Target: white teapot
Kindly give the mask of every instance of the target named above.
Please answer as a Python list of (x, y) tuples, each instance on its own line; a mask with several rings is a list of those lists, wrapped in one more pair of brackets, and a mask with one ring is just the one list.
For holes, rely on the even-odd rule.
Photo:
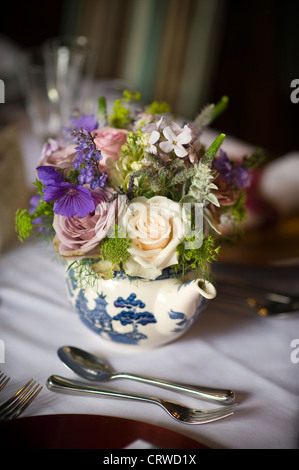
[(139, 278), (129, 278), (121, 272), (116, 272), (114, 278), (108, 280), (98, 279), (94, 285), (86, 285), (84, 288), (80, 287), (70, 268), (66, 275), (68, 297), (74, 309), (79, 315), (84, 324), (104, 339), (139, 349), (147, 349), (161, 346), (178, 338), (192, 326), (207, 305), (207, 300), (216, 297), (215, 287), (210, 282), (199, 279), (191, 279), (182, 281), (177, 277), (171, 276), (167, 270), (156, 280), (150, 281)]

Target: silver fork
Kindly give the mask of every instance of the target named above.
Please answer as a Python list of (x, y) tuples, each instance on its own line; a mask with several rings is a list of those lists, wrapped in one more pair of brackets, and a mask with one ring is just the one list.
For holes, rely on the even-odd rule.
[(229, 416), (233, 414), (235, 408), (235, 404), (215, 408), (208, 410), (196, 410), (167, 400), (139, 395), (133, 395), (92, 386), (83, 382), (69, 379), (57, 375), (53, 375), (48, 378), (47, 383), (48, 388), (57, 392), (69, 393), (82, 395), (89, 394), (103, 395), (108, 396), (129, 399), (144, 401), (159, 405), (174, 419), (187, 424), (203, 424), (218, 420)]
[(7, 376), (3, 373), (0, 373), (0, 392), (3, 389), (10, 379), (11, 378)]
[(31, 403), (41, 391), (43, 387), (38, 384), (35, 386), (36, 382), (31, 379), (19, 390), (10, 398), (4, 403), (0, 407), (0, 420), (17, 418)]

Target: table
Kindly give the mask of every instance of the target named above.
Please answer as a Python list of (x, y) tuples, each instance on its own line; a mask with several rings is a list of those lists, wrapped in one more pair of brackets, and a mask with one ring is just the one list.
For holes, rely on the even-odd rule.
[[(164, 378), (170, 380), (233, 389), (236, 393), (239, 404), (234, 415), (226, 419), (200, 426), (190, 426), (175, 422), (159, 407), (151, 404), (110, 398), (80, 397), (55, 393), (44, 387), (39, 396), (24, 413), (24, 417), (61, 414), (99, 415), (126, 418), (145, 422), (175, 431), (211, 448), (250, 449), (254, 448), (291, 449), (298, 448), (299, 440), (299, 361), (299, 351), (291, 347), (291, 342), (299, 337), (299, 320), (295, 317), (284, 319), (272, 319), (262, 318), (234, 307), (211, 302), (194, 327), (177, 341), (155, 350), (136, 352), (128, 351), (115, 347), (86, 328), (72, 310), (66, 297), (64, 282), (64, 266), (48, 244), (29, 242), (15, 247), (0, 257), (0, 336), (5, 354), (0, 369), (10, 376), (11, 380), (1, 393), (1, 402), (31, 377), (44, 386), (51, 373), (76, 378), (58, 359), (56, 352), (61, 345), (70, 344), (106, 357), (116, 370)], [(155, 387), (122, 380), (113, 382), (110, 388), (165, 397), (179, 401), (179, 395)], [(298, 291), (298, 277), (294, 276), (294, 266), (278, 271), (274, 269), (274, 279), (267, 277), (268, 282), (274, 282)], [(239, 266), (238, 276), (247, 275), (252, 278), (263, 277), (267, 271)], [(212, 406), (207, 403), (190, 398), (184, 400), (202, 408)], [(231, 267), (219, 264), (220, 269), (228, 271)]]
[[(27, 242), (14, 245), (0, 256), (0, 369), (12, 378), (0, 395), (1, 403), (31, 377), (44, 386), (42, 392), (24, 413), (24, 417), (63, 415), (69, 417), (74, 414), (80, 415), (78, 419), (88, 415), (132, 419), (174, 431), (210, 448), (250, 449), (254, 448), (293, 449), (299, 447), (299, 352), (291, 344), (299, 345), (299, 320), (296, 316), (285, 319), (269, 319), (259, 317), (250, 311), (212, 300), (194, 327), (177, 341), (155, 350), (134, 352), (114, 346), (86, 328), (72, 310), (67, 300), (64, 282), (64, 265), (49, 244)], [(116, 370), (157, 377), (175, 381), (232, 389), (237, 395), (238, 406), (234, 415), (226, 419), (200, 426), (190, 426), (175, 422), (159, 407), (146, 403), (108, 398), (81, 397), (58, 394), (48, 390), (46, 386), (47, 378), (53, 374), (76, 378), (58, 359), (57, 350), (61, 345), (73, 345), (107, 358)], [(283, 219), (274, 234), (273, 227), (249, 231), (248, 235), (234, 247), (225, 247), (214, 271), (270, 287), (284, 289), (299, 294), (298, 215), (287, 220)], [(30, 133), (27, 119), (21, 119), (17, 127), (24, 160), (24, 176), (30, 192), (40, 148)], [(177, 401), (181, 399), (177, 394), (147, 385), (126, 381), (114, 381), (111, 388), (167, 398)], [(253, 146), (227, 136), (223, 146), (232, 158), (252, 153)], [(203, 136), (203, 142), (209, 145), (219, 133), (209, 128)], [(199, 408), (211, 407), (211, 404), (185, 397), (184, 401)], [(291, 186), (284, 182), (281, 191)], [(269, 266), (274, 260), (277, 267)]]

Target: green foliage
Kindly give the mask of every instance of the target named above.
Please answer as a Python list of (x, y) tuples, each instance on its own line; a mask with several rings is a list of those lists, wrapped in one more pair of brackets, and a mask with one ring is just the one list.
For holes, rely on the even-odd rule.
[(183, 171), (184, 163), (179, 159), (174, 159), (167, 162), (163, 161), (158, 155), (154, 155), (149, 153), (145, 153), (144, 158), (143, 165), (140, 165), (140, 168), (136, 167), (135, 175), (136, 195), (142, 195), (148, 198), (158, 195), (169, 197), (177, 202), (179, 195), (175, 187), (178, 183), (172, 180), (179, 168)]
[(206, 165), (211, 166), (212, 162), (218, 151), (225, 137), (226, 137), (225, 134), (221, 134), (221, 135), (217, 137), (207, 150), (202, 159), (202, 163)]
[(195, 127), (199, 130), (209, 125), (221, 114), (226, 110), (229, 101), (227, 96), (223, 96), (220, 101), (216, 104), (210, 104), (205, 106), (195, 119), (194, 122)]
[(229, 99), (227, 96), (223, 96), (220, 100), (219, 102), (214, 105), (213, 112), (209, 124), (212, 122), (217, 118), (226, 110), (228, 105)]
[(188, 191), (188, 194), (184, 197), (183, 202), (187, 202), (191, 201), (201, 203), (207, 203), (207, 201), (219, 207), (219, 203), (213, 191), (218, 189), (216, 185), (213, 183), (214, 177), (214, 173), (209, 166), (200, 162), (194, 166), (194, 173), (191, 184)]
[(36, 179), (34, 183), (34, 185), (36, 188), (37, 194), (41, 195), (42, 197), (43, 193), (43, 187), (44, 187), (41, 181), (37, 179)]
[[(41, 196), (39, 201), (34, 211), (31, 213), (26, 209), (17, 209), (15, 216), (15, 230), (18, 234), (18, 238), (23, 242), (29, 237), (32, 231), (34, 226), (37, 227), (39, 226), (51, 230), (52, 228), (53, 214), (54, 216), (53, 208), (54, 202), (44, 202), (42, 198), (43, 192), (43, 184), (39, 180), (35, 180), (35, 185), (37, 192), (37, 194)], [(32, 223), (36, 219), (40, 219), (40, 223)]]
[[(195, 235), (191, 238), (186, 240), (178, 246), (177, 251), (179, 259), (179, 263), (177, 269), (183, 270), (182, 271), (183, 276), (186, 272), (191, 271), (196, 272), (198, 276), (207, 277), (207, 270), (208, 264), (217, 259), (220, 250), (220, 246), (216, 246), (216, 240), (211, 235), (202, 237), (202, 245), (197, 249), (197, 236)], [(191, 247), (187, 248), (185, 246), (185, 242), (188, 242)], [(192, 243), (196, 247), (192, 249)]]
[(223, 213), (227, 215), (233, 224), (238, 224), (244, 221), (247, 217), (247, 210), (245, 205), (246, 199), (246, 194), (243, 190), (239, 195), (235, 203), (231, 206), (223, 207)]
[(79, 170), (76, 170), (71, 168), (67, 173), (66, 178), (69, 183), (72, 183), (76, 184), (78, 179), (79, 174)]
[(106, 125), (107, 121), (107, 106), (105, 97), (100, 97), (98, 101), (98, 120), (99, 126), (103, 126)]
[(257, 148), (253, 153), (251, 156), (244, 156), (242, 164), (243, 167), (249, 169), (249, 170), (253, 170), (259, 167), (265, 162), (266, 158), (263, 149), (259, 148)]
[(125, 90), (123, 93), (123, 97), (119, 99), (115, 100), (112, 110), (112, 112), (109, 116), (109, 123), (112, 127), (121, 128), (126, 128), (128, 124), (132, 121), (131, 110), (131, 106), (134, 101), (140, 101), (140, 92), (132, 92)]
[(42, 199), (43, 193), (43, 184), (38, 180), (35, 181), (35, 186), (37, 190), (37, 194), (41, 195), (39, 202), (36, 207), (33, 213), (31, 214), (30, 215), (32, 220), (42, 217), (43, 218), (42, 227), (47, 228), (51, 229), (52, 227), (52, 223), (54, 215), (53, 206), (54, 206), (54, 202), (46, 202)]
[(92, 267), (96, 260), (92, 258), (84, 258), (82, 259), (73, 261), (68, 267), (68, 271), (71, 271), (73, 280), (76, 281), (79, 288), (86, 288), (86, 286), (95, 287), (98, 276), (95, 272)]

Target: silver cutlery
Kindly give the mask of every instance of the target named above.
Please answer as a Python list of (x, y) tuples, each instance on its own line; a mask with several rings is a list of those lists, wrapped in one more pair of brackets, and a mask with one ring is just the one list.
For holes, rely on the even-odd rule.
[(7, 376), (3, 373), (0, 373), (0, 392), (3, 389), (10, 379), (11, 378)]
[(4, 403), (0, 407), (0, 420), (5, 420), (17, 418), (32, 402), (37, 396), (39, 394), (43, 387), (36, 383), (31, 379), (20, 389), (11, 397)]
[(48, 378), (47, 383), (48, 389), (57, 392), (85, 395), (100, 395), (119, 398), (143, 401), (159, 405), (174, 419), (182, 423), (199, 425), (222, 419), (233, 414), (236, 405), (232, 404), (225, 407), (220, 407), (208, 410), (196, 410), (167, 400), (145, 396), (138, 395), (134, 395), (106, 389), (102, 389), (98, 387), (89, 385), (83, 382), (72, 380), (57, 375), (53, 375)]
[(239, 283), (237, 282), (222, 280), (217, 280), (216, 286), (218, 295), (214, 300), (214, 302), (238, 303), (254, 310), (259, 316), (268, 317), (277, 317), (282, 318), (299, 314), (299, 296), (291, 295), (283, 293), (267, 290), (263, 288)]
[(115, 372), (108, 363), (103, 361), (102, 359), (78, 348), (70, 346), (63, 346), (58, 349), (57, 353), (62, 362), (70, 369), (78, 375), (88, 380), (95, 381), (109, 381), (117, 379), (126, 379), (133, 380), (165, 388), (178, 392), (195, 395), (201, 399), (220, 402), (225, 405), (229, 405), (235, 402), (235, 395), (233, 391), (185, 384), (171, 382), (154, 378), (140, 376), (129, 373), (119, 372)]

